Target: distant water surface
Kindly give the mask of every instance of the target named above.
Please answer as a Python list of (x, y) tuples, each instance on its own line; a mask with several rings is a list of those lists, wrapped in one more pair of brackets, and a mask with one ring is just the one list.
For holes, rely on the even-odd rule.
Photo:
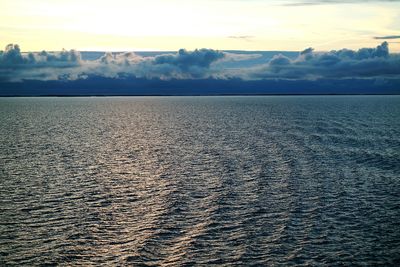
[(267, 97), (132, 97), (110, 98), (0, 98), (0, 265), (98, 265), (167, 266), (216, 265), (220, 266), (277, 265), (317, 266), (354, 265), (400, 265), (400, 96), (271, 96)]

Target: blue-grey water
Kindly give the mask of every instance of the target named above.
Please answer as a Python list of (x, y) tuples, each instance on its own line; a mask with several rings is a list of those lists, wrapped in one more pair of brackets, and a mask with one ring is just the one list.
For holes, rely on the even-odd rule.
[(80, 266), (193, 266), (259, 266), (289, 265), (322, 266), (352, 265), (387, 266), (400, 265), (400, 96), (270, 96), (266, 97), (132, 97), (110, 98), (0, 98), (0, 266), (43, 265)]

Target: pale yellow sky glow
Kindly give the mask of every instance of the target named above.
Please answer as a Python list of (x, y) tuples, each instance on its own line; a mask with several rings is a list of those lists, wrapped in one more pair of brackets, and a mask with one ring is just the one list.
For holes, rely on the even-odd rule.
[[(76, 0), (0, 0), (0, 47), (4, 47), (9, 43), (18, 43), (24, 51), (72, 49), (83, 50), (169, 50), (203, 48), (249, 50), (299, 50), (311, 46), (319, 50), (339, 49), (344, 47), (354, 49), (375, 46), (383, 41), (373, 39), (374, 36), (400, 35), (400, 2), (359, 1), (343, 4), (323, 4), (287, 6), (300, 1), (226, 0), (201, 0), (188, 1), (176, 0), (168, 1), (154, 0), (140, 1), (116, 0), (112, 1)], [(390, 51), (400, 51), (400, 39), (390, 39)], [(325, 1), (314, 1), (320, 3)]]

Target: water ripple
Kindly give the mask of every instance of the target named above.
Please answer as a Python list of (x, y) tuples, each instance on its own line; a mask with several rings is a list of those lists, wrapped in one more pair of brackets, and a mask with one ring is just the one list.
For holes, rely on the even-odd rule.
[(400, 237), (400, 181), (400, 98), (396, 97), (245, 97), (95, 98), (0, 98), (0, 266), (39, 265), (96, 266), (173, 266), (212, 265), (224, 266), (293, 265), (300, 266), (379, 265), (399, 265)]

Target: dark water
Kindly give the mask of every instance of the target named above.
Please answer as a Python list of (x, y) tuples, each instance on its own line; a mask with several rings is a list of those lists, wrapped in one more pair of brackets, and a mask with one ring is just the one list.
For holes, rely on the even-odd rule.
[(63, 98), (1, 98), (0, 106), (0, 265), (141, 265), (167, 266), (216, 265), (221, 266), (242, 265), (328, 265), (399, 265), (400, 259), (400, 96), (310, 97), (221, 97)]

